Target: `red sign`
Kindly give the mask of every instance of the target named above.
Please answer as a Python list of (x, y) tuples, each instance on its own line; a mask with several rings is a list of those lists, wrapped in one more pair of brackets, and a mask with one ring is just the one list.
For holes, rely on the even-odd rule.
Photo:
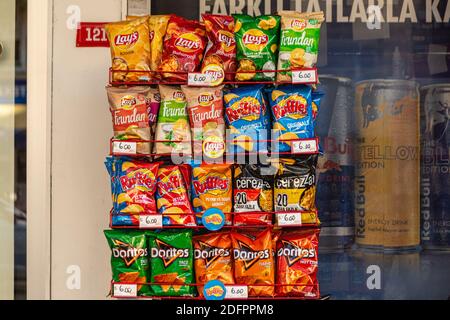
[(76, 46), (79, 47), (109, 47), (109, 40), (108, 42), (106, 31), (104, 27), (106, 23), (90, 22), (81, 22), (79, 28), (77, 29)]

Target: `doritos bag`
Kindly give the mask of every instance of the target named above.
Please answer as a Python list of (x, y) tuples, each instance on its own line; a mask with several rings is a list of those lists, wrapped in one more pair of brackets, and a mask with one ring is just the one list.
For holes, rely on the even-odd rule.
[(162, 77), (169, 80), (182, 81), (187, 80), (187, 74), (175, 72), (191, 72), (199, 70), (204, 51), (207, 41), (205, 29), (198, 21), (188, 20), (174, 15), (170, 17), (166, 33), (164, 40), (164, 46), (161, 64), (158, 69), (162, 73)]
[[(269, 165), (240, 164), (234, 167), (234, 210), (235, 214), (234, 221), (234, 225), (252, 225), (271, 224), (272, 220), (273, 202), (273, 180), (274, 176), (273, 167)], [(244, 212), (252, 212), (247, 214)], [(256, 213), (261, 211), (261, 214)]]
[[(194, 164), (192, 166), (192, 195), (194, 211), (199, 214), (210, 208), (219, 208), (225, 215), (225, 224), (230, 225), (232, 221), (231, 215), (229, 214), (232, 210), (232, 172), (230, 164)], [(201, 225), (201, 214), (197, 215), (197, 223)]]
[(249, 296), (253, 297), (258, 296), (274, 296), (274, 291), (275, 261), (273, 249), (272, 236), (270, 228), (263, 231), (253, 231), (239, 232), (235, 231), (231, 232), (233, 247), (235, 282), (241, 284), (248, 284)]
[(186, 230), (178, 231), (174, 230), (169, 230), (151, 234), (149, 242), (150, 246), (151, 268), (151, 283), (158, 283), (158, 285), (152, 285), (152, 290), (156, 296), (189, 296), (195, 294), (195, 287), (186, 285), (194, 283), (193, 263), (192, 230)]
[[(220, 280), (224, 285), (234, 284), (233, 269), (231, 237), (229, 233), (210, 233), (193, 237), (194, 249), (194, 261), (196, 280), (196, 284), (204, 284), (212, 280)], [(198, 286), (198, 294), (203, 297), (203, 286)]]
[(314, 115), (312, 107), (311, 87), (303, 85), (288, 85), (284, 86), (280, 86), (270, 92), (269, 99), (274, 121), (273, 126), (273, 140), (281, 141), (275, 144), (275, 151), (286, 152), (291, 151), (291, 140), (310, 138), (314, 138)]
[[(236, 68), (236, 44), (234, 36), (234, 17), (222, 15), (202, 14), (202, 17), (205, 24), (206, 31), (209, 41), (208, 45), (202, 65), (202, 72), (205, 73), (209, 70), (214, 70), (214, 67), (219, 67), (224, 73), (235, 72)], [(226, 80), (233, 80), (235, 77), (231, 74), (224, 74)]]
[[(150, 79), (149, 72), (128, 72), (131, 71), (150, 71), (150, 47), (149, 32), (148, 17), (143, 17), (137, 19), (106, 24), (105, 27), (110, 44), (113, 71), (112, 77), (113, 81), (144, 81)], [(120, 72), (114, 72), (118, 70)]]
[(148, 259), (149, 252), (147, 246), (147, 238), (143, 232), (135, 231), (109, 230), (105, 230), (104, 233), (109, 245), (111, 249), (111, 259), (112, 279), (114, 282), (133, 283), (142, 283), (136, 287), (138, 296), (151, 296), (151, 291), (150, 286), (141, 284), (144, 283), (148, 283), (148, 270), (149, 266)]
[(158, 172), (157, 187), (157, 191), (156, 195), (158, 211), (163, 215), (163, 225), (180, 225), (189, 226), (196, 225), (194, 216), (187, 189), (187, 186), (179, 167), (175, 165), (173, 166), (168, 166), (160, 168)]
[(314, 229), (312, 230), (304, 230), (283, 232), (277, 244), (277, 283), (281, 285), (277, 289), (277, 295), (284, 296), (298, 296), (312, 298), (320, 298), (318, 279), (317, 281), (318, 261), (318, 254), (319, 234), (320, 230)]

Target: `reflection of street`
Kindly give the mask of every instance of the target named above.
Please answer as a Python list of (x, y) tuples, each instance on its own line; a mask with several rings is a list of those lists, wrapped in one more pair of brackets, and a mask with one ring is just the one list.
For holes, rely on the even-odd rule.
[[(331, 295), (331, 299), (413, 299), (446, 300), (450, 295), (450, 252), (441, 251), (429, 252), (382, 253), (382, 252), (360, 250), (338, 251), (329, 251), (319, 250), (319, 280), (321, 295)], [(368, 289), (377, 282), (377, 267), (379, 267), (380, 281), (381, 288)]]

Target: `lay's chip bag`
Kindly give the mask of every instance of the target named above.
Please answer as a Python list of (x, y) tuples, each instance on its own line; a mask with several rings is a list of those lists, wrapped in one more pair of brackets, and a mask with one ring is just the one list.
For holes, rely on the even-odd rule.
[[(259, 81), (266, 80), (271, 81), (275, 80), (275, 72), (269, 72), (276, 69), (279, 37), (280, 17), (273, 15), (265, 15), (254, 17), (243, 14), (234, 14), (235, 26), (234, 31), (237, 49), (237, 60), (238, 66), (236, 76), (236, 81)], [(257, 71), (268, 71), (266, 72), (255, 72)]]
[(237, 153), (246, 152), (262, 152), (267, 151), (267, 143), (269, 131), (269, 121), (268, 112), (263, 93), (263, 85), (254, 85), (234, 88), (224, 95), (225, 109), (225, 117), (229, 130), (229, 136), (227, 146), (228, 152), (233, 152)]
[[(196, 284), (204, 284), (212, 280), (218, 280), (227, 285), (234, 284), (232, 246), (231, 237), (229, 233), (221, 232), (209, 233), (193, 237), (194, 251), (194, 261), (196, 280)], [(198, 286), (198, 294), (203, 297), (203, 286)]]
[(193, 264), (192, 230), (167, 230), (153, 233), (149, 236), (150, 257), (151, 261), (150, 266), (151, 270), (150, 275), (151, 283), (158, 283), (151, 286), (155, 296), (192, 296), (195, 292), (195, 286), (185, 285), (194, 283)]
[[(111, 250), (111, 258), (112, 280), (119, 283), (148, 283), (149, 255), (147, 244), (147, 238), (145, 233), (139, 231), (109, 230), (105, 230), (104, 233)], [(150, 285), (137, 285), (137, 296), (148, 296), (152, 295)]]
[(165, 166), (158, 169), (156, 198), (158, 211), (163, 215), (163, 225), (178, 225), (191, 226), (196, 225), (194, 216), (188, 192), (186, 183), (181, 170), (179, 166), (174, 165), (172, 166)]
[(293, 158), (280, 158), (277, 163), (278, 171), (275, 177), (274, 188), (274, 205), (275, 211), (293, 211), (297, 212), (302, 211), (301, 216), (301, 220), (302, 224), (308, 224), (319, 225), (319, 221), (317, 213), (315, 201), (316, 189), (316, 168), (318, 155), (311, 155)]
[(246, 230), (242, 232), (235, 231), (231, 232), (233, 246), (234, 268), (235, 279), (236, 283), (248, 285), (248, 295), (251, 297), (270, 297), (274, 295), (275, 273), (275, 260), (273, 247), (272, 234), (270, 229), (266, 229), (262, 231), (254, 231)]
[(304, 85), (284, 85), (274, 89), (268, 94), (273, 118), (273, 126), (272, 137), (274, 141), (280, 141), (274, 144), (274, 151), (287, 152), (291, 151), (291, 141), (299, 139), (314, 138), (314, 113), (312, 107), (311, 87)]
[(167, 27), (170, 17), (170, 15), (151, 15), (149, 19), (150, 43), (151, 50), (150, 51), (151, 55), (150, 60), (150, 67), (152, 71), (157, 71), (162, 59), (163, 45), (163, 40), (166, 33)]
[(219, 208), (225, 215), (225, 224), (230, 225), (232, 221), (232, 216), (228, 213), (232, 212), (232, 169), (230, 164), (200, 164), (192, 163), (192, 195), (194, 211), (199, 214), (197, 216), (197, 223), (201, 224), (202, 213), (206, 210), (212, 208)]

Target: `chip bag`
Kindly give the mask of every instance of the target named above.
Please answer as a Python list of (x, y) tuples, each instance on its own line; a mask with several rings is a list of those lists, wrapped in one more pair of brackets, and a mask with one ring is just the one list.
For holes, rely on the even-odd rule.
[[(261, 81), (266, 80), (271, 81), (275, 80), (275, 72), (269, 72), (276, 69), (276, 62), (278, 50), (280, 20), (280, 16), (270, 15), (266, 15), (255, 17), (243, 14), (234, 14), (235, 26), (234, 30), (237, 49), (237, 61), (238, 65), (236, 77), (236, 81)], [(255, 72), (257, 71), (267, 71), (265, 72)]]
[(255, 231), (241, 232), (235, 231), (231, 232), (233, 247), (235, 281), (239, 284), (244, 284), (248, 285), (248, 294), (250, 297), (261, 296), (274, 296), (274, 291), (275, 261), (273, 247), (271, 229), (267, 229), (263, 231)]
[(269, 99), (273, 117), (273, 126), (272, 137), (274, 141), (281, 141), (274, 144), (274, 151), (287, 152), (291, 151), (291, 145), (293, 140), (309, 138), (314, 138), (314, 113), (312, 108), (311, 91), (311, 87), (303, 85), (285, 85), (272, 90), (269, 95)]
[(187, 189), (187, 186), (180, 169), (177, 165), (172, 166), (167, 166), (159, 169), (158, 174), (156, 198), (158, 211), (163, 215), (163, 225), (180, 225), (189, 226), (196, 225), (194, 216)]
[(283, 232), (277, 244), (277, 283), (281, 285), (277, 289), (276, 294), (280, 296), (297, 296), (311, 298), (320, 298), (319, 285), (317, 278), (318, 264), (318, 254), (319, 234), (320, 230), (316, 229), (311, 230), (307, 230)]
[(164, 40), (162, 59), (161, 63), (158, 69), (162, 73), (162, 77), (168, 80), (183, 81), (187, 80), (187, 74), (176, 72), (191, 72), (196, 71), (200, 68), (200, 64), (207, 41), (205, 29), (198, 21), (184, 19), (184, 18), (172, 15), (169, 20), (166, 33)]
[(191, 136), (188, 119), (187, 110), (187, 104), (185, 96), (179, 86), (175, 86), (159, 85), (159, 89), (161, 98), (161, 103), (159, 111), (156, 129), (156, 140), (160, 142), (155, 142), (155, 153), (162, 154), (182, 153), (186, 155), (192, 154), (191, 141)]
[(316, 187), (316, 175), (317, 155), (305, 156), (294, 159), (288, 158), (279, 158), (278, 171), (275, 177), (274, 188), (274, 202), (275, 211), (306, 211), (301, 213), (301, 220), (303, 224), (312, 224), (317, 225), (320, 223), (318, 217), (315, 203)]
[(149, 72), (131, 72), (134, 71), (150, 71), (150, 49), (149, 32), (148, 17), (142, 17), (137, 19), (106, 24), (105, 28), (110, 44), (113, 71), (112, 76), (112, 81), (145, 81), (150, 79)]
[(224, 95), (225, 107), (225, 117), (229, 130), (229, 136), (227, 146), (228, 152), (253, 152), (258, 151), (262, 152), (267, 151), (267, 143), (269, 130), (269, 118), (267, 115), (268, 111), (266, 105), (263, 95), (263, 85), (253, 85), (242, 87), (234, 88)]
[[(271, 224), (272, 220), (273, 202), (273, 180), (274, 176), (273, 167), (269, 165), (240, 164), (235, 166), (234, 171), (234, 186), (233, 190), (234, 200), (234, 213), (235, 211), (234, 225), (254, 225)], [(252, 212), (247, 214), (244, 212)]]
[(201, 87), (195, 87), (181, 86), (183, 92), (186, 98), (192, 136), (194, 155), (202, 155), (208, 158), (214, 159), (222, 156), (225, 150), (225, 128), (222, 86), (213, 88)]
[[(218, 66), (224, 73), (235, 72), (236, 68), (236, 44), (234, 36), (234, 17), (222, 15), (202, 14), (202, 17), (205, 25), (206, 31), (209, 41), (203, 61), (202, 66), (202, 72), (206, 74), (208, 70), (215, 70)], [(216, 78), (223, 76), (228, 80), (234, 80), (233, 74), (217, 75)]]
[[(291, 11), (282, 11), (278, 13), (281, 17), (281, 36), (278, 61), (278, 70), (286, 70), (315, 67), (317, 61), (318, 55), (321, 25), (324, 20), (324, 12), (302, 13)], [(277, 76), (277, 81), (291, 81), (292, 73), (289, 71), (280, 71)]]
[(170, 17), (170, 15), (152, 15), (149, 19), (150, 41), (150, 45), (151, 49), (150, 51), (151, 55), (150, 60), (150, 67), (152, 71), (157, 71), (162, 59), (163, 45), (163, 40), (166, 33), (167, 27)]
[[(232, 245), (230, 233), (208, 233), (208, 234), (193, 236), (194, 254), (194, 263), (196, 279), (196, 284), (204, 284), (212, 280), (219, 280), (225, 285), (235, 284), (234, 283), (232, 253)], [(199, 296), (203, 297), (203, 286), (197, 286)]]
[(148, 259), (148, 255), (147, 238), (143, 232), (135, 231), (111, 230), (105, 230), (104, 233), (111, 250), (111, 260), (112, 278), (113, 282), (124, 283), (140, 283), (137, 287), (137, 296), (151, 296), (152, 292), (149, 285), (141, 285), (144, 283), (148, 283), (148, 270), (149, 266)]
[(151, 270), (151, 283), (159, 283), (151, 286), (153, 291), (156, 296), (192, 296), (195, 292), (195, 287), (186, 285), (194, 283), (193, 263), (192, 230), (186, 230), (178, 231), (172, 230), (168, 230), (155, 233), (150, 236), (149, 242), (151, 262), (150, 266)]

